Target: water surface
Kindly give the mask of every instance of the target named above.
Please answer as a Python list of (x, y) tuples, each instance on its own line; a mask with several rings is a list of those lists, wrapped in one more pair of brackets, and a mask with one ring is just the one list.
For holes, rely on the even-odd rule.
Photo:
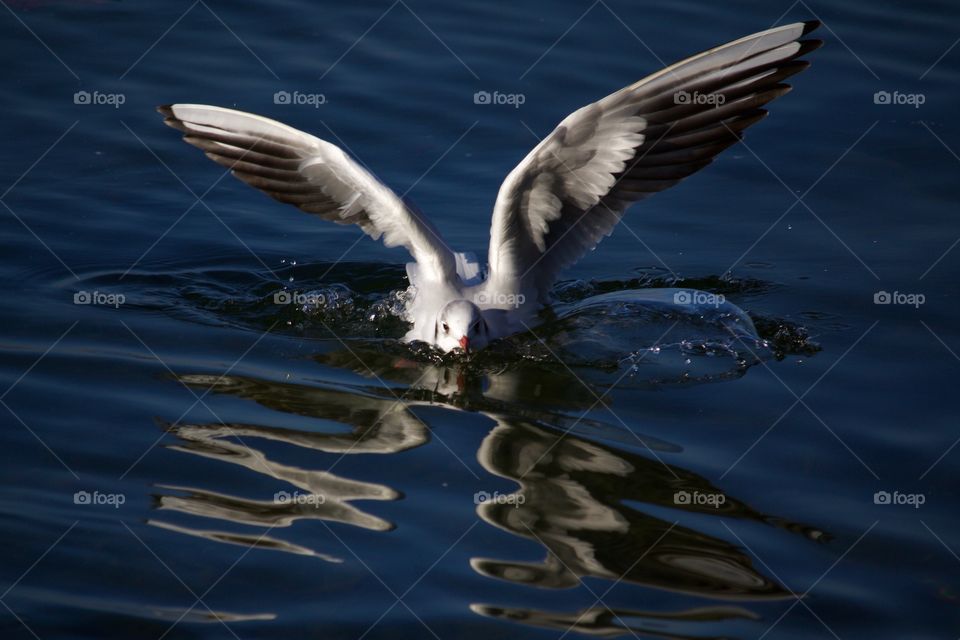
[[(946, 2), (735, 3), (517, 2), (278, 3), (242, 7), (224, 3), (37, 2), (10, 2), (2, 12), (4, 106), (0, 233), (2, 435), (0, 633), (4, 638), (559, 637), (742, 638), (953, 638), (958, 629), (957, 437), (957, 218), (960, 135), (954, 88), (960, 79), (957, 6)], [(455, 248), (485, 253), (491, 208), (502, 177), (566, 114), (676, 59), (771, 25), (816, 16), (826, 45), (762, 124), (700, 175), (631, 209), (623, 227), (564, 276), (552, 315), (532, 334), (514, 337), (467, 361), (400, 345), (405, 255), (266, 199), (223, 173), (161, 124), (155, 105), (180, 101), (220, 104), (272, 116), (339, 144), (429, 214)], [(669, 303), (676, 289), (722, 295), (732, 307), (678, 309)], [(481, 91), (523, 96), (522, 105), (474, 103)], [(923, 304), (875, 304), (879, 292), (919, 294)], [(881, 91), (924, 97), (922, 105), (876, 103)], [(317, 295), (322, 304), (275, 304), (283, 292)], [(305, 96), (300, 104), (277, 104), (277, 92)]]

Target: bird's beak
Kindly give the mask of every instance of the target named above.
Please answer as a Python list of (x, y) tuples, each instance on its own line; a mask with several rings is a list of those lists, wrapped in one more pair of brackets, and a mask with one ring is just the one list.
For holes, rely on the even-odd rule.
[(460, 338), (459, 343), (460, 347), (465, 351), (469, 351), (469, 340), (467, 336), (464, 336)]

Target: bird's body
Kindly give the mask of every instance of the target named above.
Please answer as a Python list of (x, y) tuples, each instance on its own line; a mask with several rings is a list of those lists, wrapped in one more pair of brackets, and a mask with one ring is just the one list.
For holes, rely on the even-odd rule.
[[(416, 262), (406, 264), (411, 294), (406, 316), (413, 326), (404, 337), (405, 341), (421, 341), (433, 344), (446, 351), (460, 346), (459, 337), (467, 336), (469, 348), (480, 349), (490, 342), (524, 330), (536, 322), (537, 313), (542, 305), (533, 297), (527, 297), (522, 293), (506, 295), (497, 292), (476, 257), (469, 253), (456, 253), (458, 282), (439, 284), (422, 275)], [(477, 320), (483, 321), (477, 330), (469, 330)], [(450, 336), (458, 330), (462, 330), (460, 335)], [(443, 314), (446, 307), (451, 307), (448, 314)], [(446, 332), (443, 326), (445, 321), (449, 328)]]
[(207, 105), (179, 104), (160, 107), (167, 124), (184, 132), (185, 141), (202, 149), (211, 160), (230, 168), (235, 176), (278, 200), (337, 223), (358, 225), (365, 233), (389, 246), (405, 246), (415, 260), (406, 266), (413, 292), (406, 314), (412, 325), (404, 340), (427, 342), (445, 351), (478, 349), (495, 340), (532, 327), (559, 274), (611, 233), (630, 204), (669, 187), (709, 164), (718, 153), (740, 140), (743, 131), (767, 115), (762, 106), (790, 90), (782, 81), (809, 66), (798, 58), (821, 45), (820, 41), (799, 39), (819, 25), (813, 21), (769, 29), (687, 58), (570, 114), (521, 161), (504, 180), (494, 206), (487, 269), (472, 255), (452, 252), (431, 223), (335, 145), (272, 120), (252, 114)]

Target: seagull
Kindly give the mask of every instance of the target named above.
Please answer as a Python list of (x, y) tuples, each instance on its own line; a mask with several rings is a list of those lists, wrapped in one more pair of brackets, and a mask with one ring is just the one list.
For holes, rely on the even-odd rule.
[(542, 308), (550, 303), (550, 290), (562, 271), (574, 264), (612, 232), (631, 203), (668, 188), (711, 163), (720, 152), (741, 140), (744, 130), (768, 115), (762, 106), (792, 89), (782, 81), (810, 66), (801, 57), (819, 47), (822, 41), (801, 39), (820, 25), (811, 20), (768, 29), (708, 50), (675, 63), (570, 114), (509, 173), (501, 185), (493, 210), (486, 270), (472, 254), (452, 251), (430, 221), (334, 144), (265, 117), (221, 107), (195, 104), (175, 104), (158, 107), (166, 124), (184, 133), (183, 139), (243, 181), (275, 199), (334, 223), (358, 225), (366, 234), (390, 247), (404, 246), (415, 260), (406, 266), (412, 290), (405, 317), (412, 325), (403, 342), (423, 341), (445, 352), (479, 350), (494, 341), (531, 328)]

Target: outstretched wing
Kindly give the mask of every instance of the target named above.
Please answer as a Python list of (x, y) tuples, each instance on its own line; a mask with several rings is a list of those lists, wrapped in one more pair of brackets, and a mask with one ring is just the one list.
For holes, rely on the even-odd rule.
[(183, 132), (185, 141), (203, 150), (210, 159), (232, 170), (233, 175), (277, 200), (294, 205), (304, 211), (340, 224), (355, 224), (374, 239), (382, 239), (387, 247), (405, 246), (421, 267), (420, 272), (432, 281), (453, 282), (457, 279), (454, 256), (431, 224), (337, 146), (278, 122), (256, 115), (213, 106), (186, 104), (159, 106), (166, 124)]
[(500, 292), (536, 291), (543, 298), (562, 270), (577, 261), (612, 231), (630, 204), (671, 186), (709, 164), (718, 153), (740, 140), (743, 130), (762, 119), (767, 112), (759, 107), (789, 91), (790, 87), (780, 82), (810, 65), (795, 59), (819, 47), (822, 42), (798, 40), (819, 25), (816, 21), (788, 25), (757, 33), (683, 60), (570, 114), (504, 179), (494, 208), (489, 252), (490, 274), (489, 286)]

